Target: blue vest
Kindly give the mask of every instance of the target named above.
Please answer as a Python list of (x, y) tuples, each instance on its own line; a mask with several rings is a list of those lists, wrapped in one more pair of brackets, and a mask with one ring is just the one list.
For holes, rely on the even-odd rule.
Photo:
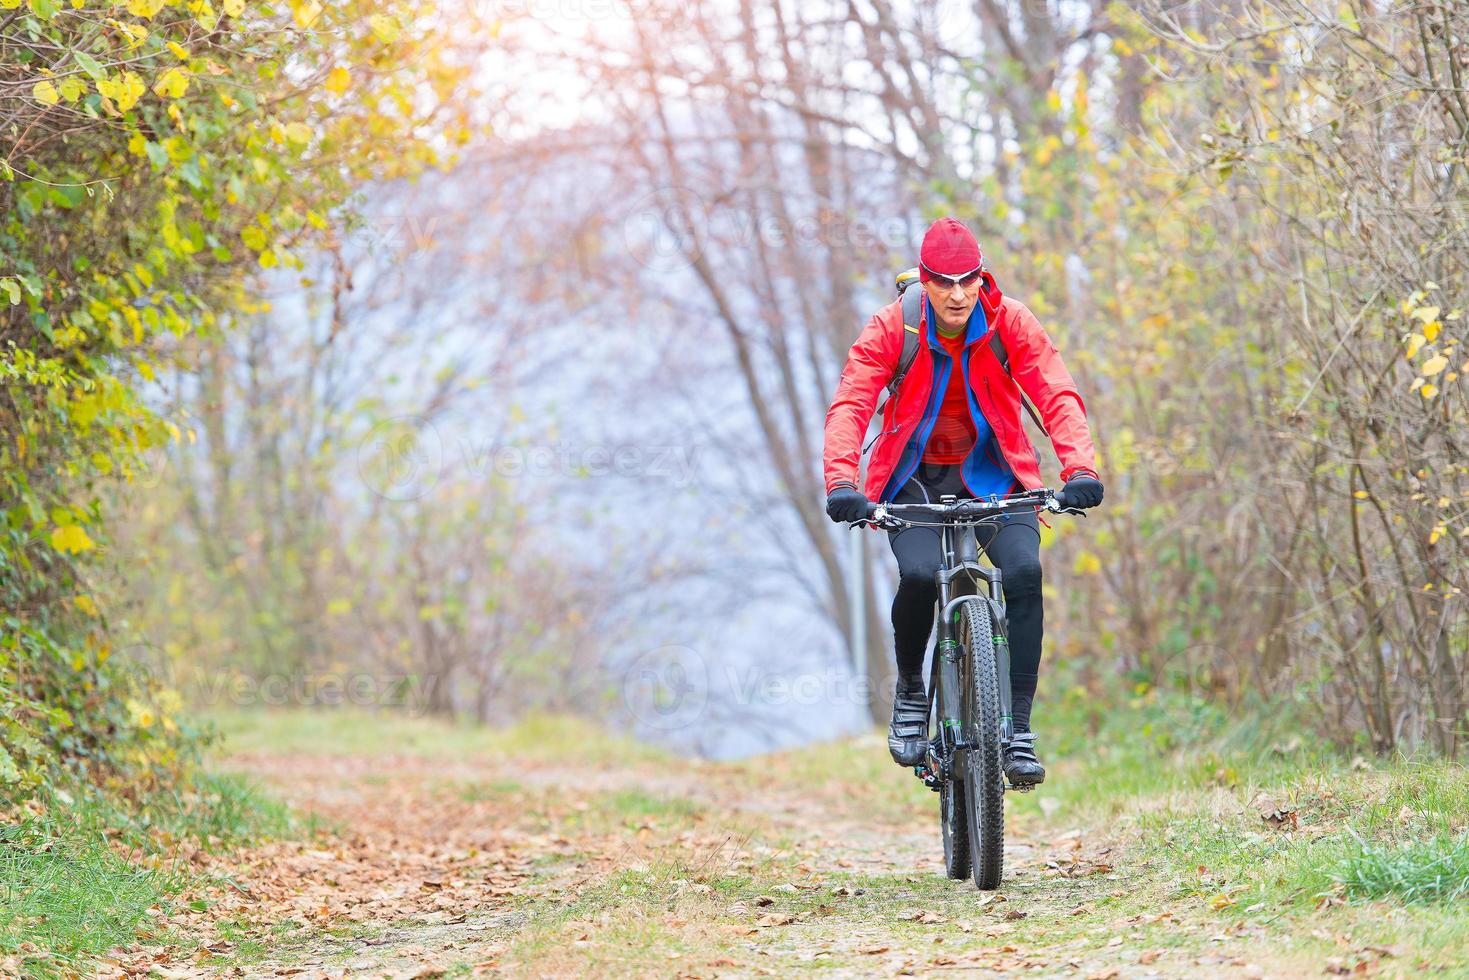
[[(917, 471), (938, 416), (954, 365), (954, 360), (934, 333), (935, 314), (925, 294), (924, 300), (924, 340), (934, 359), (934, 381), (924, 415), (905, 448), (881, 499), (890, 500)], [(966, 382), (965, 389), (976, 436), (974, 447), (960, 466), (960, 475), (966, 487), (976, 498), (1008, 494), (1016, 484), (1013, 472), (1005, 461), (992, 427), (979, 408), (972, 390)], [(982, 303), (976, 302), (967, 324), (960, 368), (968, 380), (970, 358), (974, 355), (976, 342), (988, 334), (989, 328)]]

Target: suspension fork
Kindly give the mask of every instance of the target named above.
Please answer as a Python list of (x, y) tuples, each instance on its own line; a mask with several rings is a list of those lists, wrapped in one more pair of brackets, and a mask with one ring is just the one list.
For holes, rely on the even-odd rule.
[[(982, 567), (978, 561), (976, 533), (973, 527), (948, 525), (941, 529), (943, 560), (938, 578), (939, 606), (938, 639), (934, 671), (938, 675), (940, 724), (946, 734), (953, 737), (952, 747), (964, 748), (968, 745), (962, 725), (962, 692), (959, 679), (959, 658), (967, 654), (957, 641), (956, 621), (963, 601), (978, 597), (988, 604), (996, 659), (996, 678), (1001, 718), (1001, 743), (1007, 746), (1014, 734), (1006, 605), (1003, 596), (1002, 575), (999, 569)], [(978, 596), (975, 587), (976, 580), (984, 580), (988, 595)], [(957, 578), (959, 587), (953, 587)]]
[(951, 595), (951, 579), (947, 572), (952, 566), (952, 527), (946, 525), (941, 530), (942, 559), (937, 581), (940, 615), (938, 619), (934, 666), (938, 681), (937, 691), (940, 743), (947, 747), (946, 756), (952, 758), (952, 750), (964, 747), (959, 676), (959, 648), (952, 623), (947, 613)]

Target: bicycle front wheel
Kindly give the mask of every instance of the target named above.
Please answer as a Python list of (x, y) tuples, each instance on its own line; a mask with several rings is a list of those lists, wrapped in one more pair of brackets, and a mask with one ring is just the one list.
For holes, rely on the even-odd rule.
[(990, 604), (976, 596), (961, 604), (957, 611), (957, 635), (964, 648), (968, 669), (961, 672), (965, 679), (963, 700), (966, 740), (970, 746), (963, 761), (964, 796), (969, 809), (968, 829), (974, 883), (981, 890), (997, 889), (1002, 875), (1004, 835), (1004, 780), (1000, 745), (1001, 729), (997, 660), (994, 638), (995, 630)]

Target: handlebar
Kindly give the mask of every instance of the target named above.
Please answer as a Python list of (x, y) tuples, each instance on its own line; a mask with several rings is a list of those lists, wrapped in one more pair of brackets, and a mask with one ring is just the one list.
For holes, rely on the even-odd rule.
[(904, 504), (878, 503), (869, 505), (866, 521), (882, 528), (893, 529), (909, 526), (915, 522), (904, 517), (925, 517), (934, 518), (943, 523), (977, 523), (993, 519), (1004, 514), (1038, 507), (1049, 512), (1085, 515), (1083, 509), (1061, 506), (1055, 492), (1046, 487), (1002, 497), (957, 500), (951, 503), (918, 503)]

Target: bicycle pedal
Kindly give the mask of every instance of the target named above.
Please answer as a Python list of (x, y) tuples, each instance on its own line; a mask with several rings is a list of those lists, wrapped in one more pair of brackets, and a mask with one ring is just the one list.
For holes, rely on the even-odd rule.
[(1006, 783), (1004, 788), (1008, 791), (1015, 791), (1023, 793), (1027, 793), (1031, 792), (1035, 789), (1035, 785), (1017, 785)]

